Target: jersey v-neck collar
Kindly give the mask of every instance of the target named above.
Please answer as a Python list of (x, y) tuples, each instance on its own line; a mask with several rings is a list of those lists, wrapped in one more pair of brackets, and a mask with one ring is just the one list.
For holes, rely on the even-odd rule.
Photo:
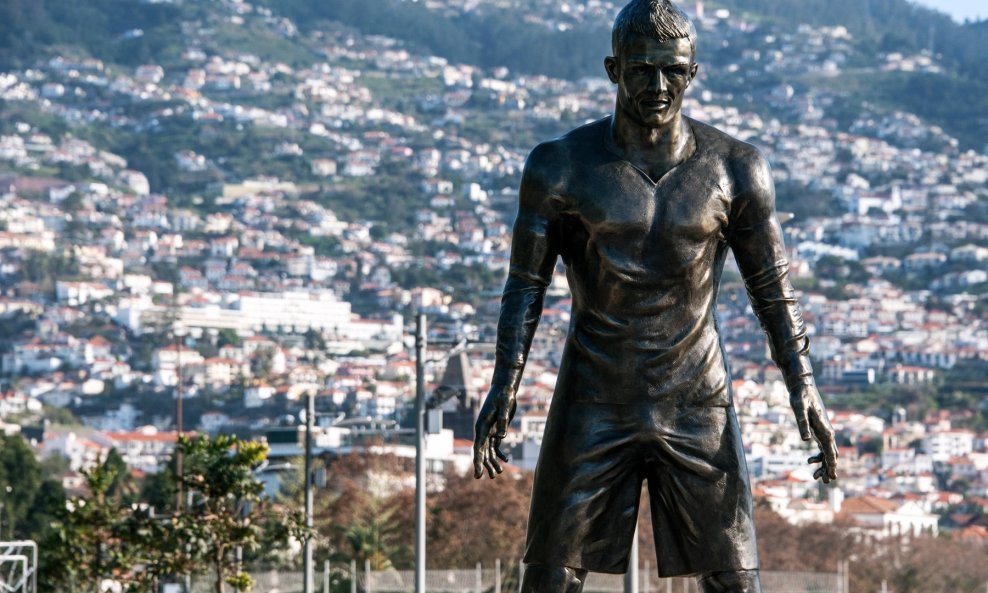
[(607, 125), (603, 126), (603, 140), (602, 144), (605, 151), (622, 162), (625, 163), (639, 173), (651, 186), (656, 187), (666, 178), (672, 173), (693, 159), (699, 152), (699, 141), (697, 137), (696, 129), (691, 119), (685, 116), (683, 116), (689, 128), (693, 141), (693, 150), (691, 154), (677, 164), (665, 171), (662, 175), (655, 179), (645, 170), (619, 154), (613, 144), (610, 132), (613, 119), (613, 115), (606, 118)]

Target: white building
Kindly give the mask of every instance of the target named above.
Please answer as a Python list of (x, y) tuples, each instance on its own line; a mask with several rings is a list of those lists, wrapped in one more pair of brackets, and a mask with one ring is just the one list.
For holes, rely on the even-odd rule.
[(183, 378), (191, 376), (190, 372), (194, 367), (203, 364), (204, 358), (196, 350), (183, 346), (172, 344), (156, 351), (151, 358), (156, 382), (162, 385), (171, 386), (177, 385), (179, 366), (182, 370)]
[(114, 432), (106, 433), (106, 437), (110, 440), (129, 468), (136, 469), (149, 473), (157, 473), (168, 462), (177, 440), (177, 434), (173, 432), (159, 432), (154, 426), (144, 426), (135, 431), (129, 432)]
[[(179, 320), (185, 327), (208, 329), (231, 329), (243, 335), (247, 335), (264, 330), (289, 333), (303, 333), (311, 329), (327, 333), (329, 338), (361, 341), (372, 340), (395, 341), (401, 339), (403, 324), (401, 316), (397, 315), (385, 320), (370, 320), (362, 319), (352, 313), (350, 303), (338, 300), (331, 292), (300, 292), (261, 293), (242, 293), (226, 305), (208, 304), (201, 306), (184, 306), (179, 311)], [(142, 317), (161, 317), (165, 311), (160, 307), (151, 307), (140, 312)], [(143, 319), (135, 320), (131, 318), (131, 325), (141, 326)]]
[(251, 385), (244, 390), (243, 404), (245, 408), (253, 408), (260, 407), (270, 400), (276, 394), (276, 390), (272, 385), (262, 384)]
[(69, 468), (73, 471), (90, 468), (104, 459), (106, 455), (114, 444), (101, 433), (94, 433), (88, 436), (71, 432), (61, 434), (53, 435), (46, 434), (46, 438), (41, 445), (41, 457), (45, 458), (55, 455), (60, 455), (68, 461)]
[(964, 430), (934, 430), (927, 434), (922, 443), (923, 449), (935, 462), (946, 461), (954, 457), (964, 457), (974, 450), (975, 436), (973, 432)]
[(90, 282), (78, 282), (56, 281), (56, 294), (58, 301), (73, 306), (81, 305), (91, 300), (99, 300), (108, 298), (114, 295), (114, 290), (102, 284)]
[(863, 532), (879, 538), (902, 536), (919, 536), (923, 534), (937, 535), (938, 531), (938, 516), (927, 512), (913, 501), (902, 502), (870, 496), (848, 498), (842, 504), (839, 515), (854, 524)]

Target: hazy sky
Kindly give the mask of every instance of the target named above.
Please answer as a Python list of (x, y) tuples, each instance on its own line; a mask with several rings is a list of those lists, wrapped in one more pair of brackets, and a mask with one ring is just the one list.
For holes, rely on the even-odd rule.
[(920, 4), (932, 7), (949, 14), (956, 20), (962, 22), (967, 18), (974, 20), (979, 18), (983, 19), (988, 17), (988, 2), (985, 0), (915, 0)]

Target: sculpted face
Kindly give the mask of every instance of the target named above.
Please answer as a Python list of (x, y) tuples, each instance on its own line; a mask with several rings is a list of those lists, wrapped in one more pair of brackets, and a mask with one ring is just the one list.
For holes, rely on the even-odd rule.
[(623, 45), (616, 50), (618, 55), (605, 58), (605, 66), (610, 80), (618, 85), (617, 96), (617, 107), (626, 117), (644, 127), (651, 128), (662, 127), (672, 121), (680, 110), (685, 92), (696, 73), (698, 67), (693, 61), (693, 51), (689, 39), (683, 38), (662, 41), (636, 34), (628, 35)]

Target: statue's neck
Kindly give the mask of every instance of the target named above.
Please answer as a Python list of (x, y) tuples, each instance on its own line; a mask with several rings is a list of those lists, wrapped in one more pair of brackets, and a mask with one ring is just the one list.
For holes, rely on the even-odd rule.
[(647, 127), (633, 121), (618, 108), (612, 118), (608, 140), (608, 148), (627, 161), (648, 172), (652, 179), (658, 179), (666, 172), (689, 158), (696, 148), (691, 126), (680, 112), (666, 124), (659, 127)]

